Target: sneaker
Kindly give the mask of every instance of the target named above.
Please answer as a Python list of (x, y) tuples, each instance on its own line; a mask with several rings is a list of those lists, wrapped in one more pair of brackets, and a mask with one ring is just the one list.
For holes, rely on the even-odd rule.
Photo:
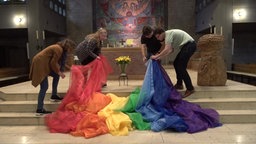
[(39, 116), (45, 114), (53, 113), (51, 111), (47, 111), (44, 109), (37, 109), (36, 111), (36, 115)]
[(105, 84), (102, 85), (102, 88), (107, 86), (106, 82)]
[(175, 83), (174, 88), (178, 90), (182, 90), (184, 88), (183, 85), (180, 85), (176, 84)]
[(189, 96), (195, 92), (194, 89), (192, 90), (186, 90), (185, 93), (182, 98), (185, 98)]
[(58, 102), (62, 100), (63, 98), (60, 97), (56, 95), (52, 95), (50, 99), (50, 101), (54, 102)]

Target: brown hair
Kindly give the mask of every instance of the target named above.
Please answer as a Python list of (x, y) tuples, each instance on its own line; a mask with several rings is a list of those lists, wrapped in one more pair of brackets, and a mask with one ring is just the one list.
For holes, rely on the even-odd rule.
[(159, 34), (163, 34), (161, 33), (165, 32), (163, 28), (157, 27), (159, 28), (155, 28), (154, 33), (154, 35)]
[(142, 35), (147, 36), (151, 34), (153, 30), (150, 26), (144, 26), (142, 30)]
[(67, 51), (68, 49), (72, 50), (76, 47), (76, 43), (73, 41), (67, 38), (63, 40), (56, 43), (59, 45), (63, 48), (64, 51)]

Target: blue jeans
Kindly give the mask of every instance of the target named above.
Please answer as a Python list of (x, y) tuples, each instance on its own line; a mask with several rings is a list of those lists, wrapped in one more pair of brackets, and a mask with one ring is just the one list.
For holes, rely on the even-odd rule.
[[(46, 93), (46, 92), (48, 89), (48, 76), (44, 78), (44, 79), (40, 84), (40, 90), (38, 96), (38, 100), (37, 109), (43, 109), (44, 107), (44, 100)], [(52, 95), (57, 95), (57, 89), (59, 81), (59, 78), (60, 76), (54, 72), (51, 72), (49, 75), (53, 77), (52, 86)]]
[(196, 50), (196, 46), (197, 47), (195, 42), (189, 42), (183, 46), (174, 61), (174, 66), (176, 74), (177, 82), (176, 84), (178, 85), (182, 85), (183, 80), (188, 91), (189, 90), (193, 90), (194, 88), (192, 84), (191, 79), (186, 69), (187, 69), (187, 65), (189, 61), (190, 58)]

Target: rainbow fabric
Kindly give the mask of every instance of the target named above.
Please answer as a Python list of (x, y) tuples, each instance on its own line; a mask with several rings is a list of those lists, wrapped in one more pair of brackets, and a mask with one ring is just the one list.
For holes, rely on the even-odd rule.
[(169, 77), (159, 62), (154, 60), (149, 60), (146, 73), (143, 84), (141, 88), (137, 88), (127, 97), (120, 97), (112, 93), (105, 94), (101, 93), (101, 85), (106, 82), (107, 76), (112, 70), (105, 57), (101, 56), (101, 60), (96, 59), (91, 63), (85, 66), (80, 66), (74, 65), (71, 69), (71, 83), (67, 93), (55, 113), (50, 114), (45, 117), (45, 122), (48, 127), (50, 132), (69, 133), (75, 136), (82, 136), (86, 138), (90, 138), (104, 134), (109, 133), (115, 136), (121, 136), (128, 135), (130, 130), (131, 131), (135, 129), (140, 130), (150, 130), (154, 131), (171, 130), (179, 132), (184, 132), (193, 133), (220, 126), (219, 115), (214, 109), (203, 109), (198, 105), (182, 100), (181, 95), (173, 86)]

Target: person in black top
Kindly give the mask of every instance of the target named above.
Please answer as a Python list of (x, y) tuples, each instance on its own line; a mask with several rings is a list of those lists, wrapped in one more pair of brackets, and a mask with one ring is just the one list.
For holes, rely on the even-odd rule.
[(144, 26), (142, 30), (141, 43), (141, 49), (143, 60), (145, 63), (149, 58), (150, 60), (151, 55), (154, 55), (160, 52), (162, 45), (160, 41), (156, 39), (157, 38), (153, 35), (153, 31), (155, 31), (149, 26)]

